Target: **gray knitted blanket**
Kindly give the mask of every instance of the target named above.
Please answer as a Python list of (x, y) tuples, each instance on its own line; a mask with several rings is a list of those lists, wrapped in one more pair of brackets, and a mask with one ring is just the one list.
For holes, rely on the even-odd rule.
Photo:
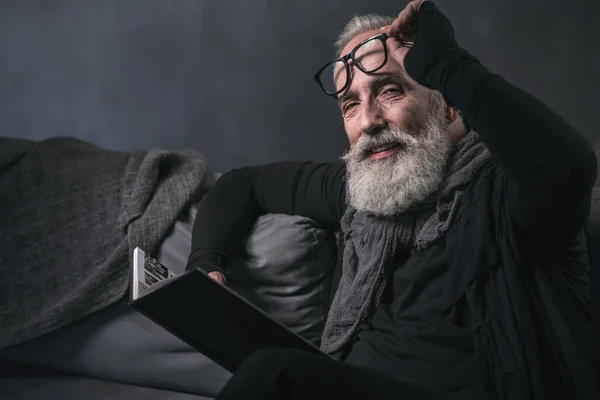
[(170, 151), (161, 149), (129, 153), (106, 150), (72, 138), (55, 138), (38, 142), (0, 137), (0, 348), (37, 337), (87, 315), (120, 299), (128, 292), (131, 252), (137, 246), (153, 252), (183, 209), (192, 201), (197, 201), (209, 183), (205, 158), (199, 153), (189, 150)]

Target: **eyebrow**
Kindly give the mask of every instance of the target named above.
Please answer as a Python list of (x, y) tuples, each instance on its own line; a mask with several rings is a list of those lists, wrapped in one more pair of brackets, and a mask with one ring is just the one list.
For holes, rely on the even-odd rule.
[(383, 74), (379, 76), (371, 82), (370, 82), (369, 86), (373, 89), (378, 89), (387, 84), (391, 83), (395, 83), (400, 85), (407, 86), (408, 82), (406, 78), (403, 75), (387, 73), (389, 74)]
[(350, 100), (356, 99), (359, 97), (357, 92), (352, 90), (347, 89), (343, 95), (338, 97), (337, 101), (340, 108), (342, 104)]
[[(383, 86), (387, 84), (392, 83), (398, 84), (402, 86), (407, 86), (409, 83), (406, 78), (402, 75), (389, 73), (385, 73), (378, 76), (374, 79), (368, 84), (372, 91), (376, 91)], [(347, 89), (344, 94), (338, 97), (338, 105), (340, 106), (346, 101), (355, 99), (359, 97), (358, 93), (354, 90)]]

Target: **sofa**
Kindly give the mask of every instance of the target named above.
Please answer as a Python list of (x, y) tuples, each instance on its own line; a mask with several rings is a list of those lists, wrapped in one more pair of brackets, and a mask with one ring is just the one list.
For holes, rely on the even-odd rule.
[[(118, 302), (46, 335), (0, 350), (0, 399), (209, 399), (214, 398), (231, 374), (166, 331), (133, 310), (128, 303), (129, 295), (127, 294)], [(229, 286), (288, 327), (318, 346), (332, 291), (332, 278), (337, 259), (336, 236), (307, 218), (295, 216), (267, 214), (258, 219), (253, 230), (231, 261), (228, 273)], [(193, 205), (182, 213), (164, 239), (154, 256), (177, 274), (184, 271), (190, 248), (191, 231), (197, 208)]]
[[(129, 297), (126, 293), (120, 301), (48, 334), (0, 350), (0, 399), (170, 399), (185, 400), (214, 398), (231, 374), (169, 333), (134, 311), (128, 304)], [(259, 218), (250, 234), (232, 259), (228, 271), (229, 285), (240, 294), (317, 346), (334, 289), (332, 285), (333, 272), (338, 258), (335, 233), (324, 229), (309, 219), (297, 216), (268, 214)], [(154, 256), (178, 274), (184, 271), (190, 248), (191, 231), (197, 208), (194, 203), (183, 211), (166, 235)], [(596, 187), (593, 194), (592, 206), (587, 228), (596, 314), (600, 308), (600, 187)]]

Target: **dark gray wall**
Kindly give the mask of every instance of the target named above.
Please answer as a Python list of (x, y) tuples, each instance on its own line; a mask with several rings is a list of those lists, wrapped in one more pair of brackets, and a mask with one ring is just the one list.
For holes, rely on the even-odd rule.
[[(66, 135), (79, 137), (112, 149), (146, 149), (153, 146), (192, 147), (206, 154), (213, 169), (223, 171), (237, 166), (289, 159), (331, 160), (343, 152), (347, 143), (334, 102), (322, 94), (312, 79), (313, 72), (331, 57), (336, 34), (353, 14), (371, 12), (397, 14), (406, 1), (388, 0), (90, 0), (0, 0), (0, 135), (31, 138)], [(596, 129), (600, 103), (600, 2), (596, 0), (438, 0), (438, 4), (453, 23), (460, 43), (498, 73), (547, 102), (588, 136), (600, 137)]]

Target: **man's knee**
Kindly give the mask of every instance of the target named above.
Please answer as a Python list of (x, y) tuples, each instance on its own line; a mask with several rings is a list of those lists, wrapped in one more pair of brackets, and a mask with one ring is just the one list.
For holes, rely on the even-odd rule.
[(258, 350), (251, 354), (241, 365), (235, 373), (236, 375), (240, 375), (253, 380), (272, 383), (276, 381), (289, 379), (297, 374), (298, 367), (302, 365), (302, 352), (297, 350), (272, 347), (266, 347)]
[(241, 398), (250, 399), (273, 399), (286, 398), (288, 385), (289, 387), (290, 374), (294, 368), (292, 365), (296, 364), (294, 355), (297, 351), (291, 351), (287, 349), (277, 348), (263, 348), (252, 353), (241, 365), (237, 370), (232, 378), (219, 394), (218, 399), (222, 400), (237, 399)]
[(295, 349), (288, 349), (273, 347), (260, 349), (256, 351), (244, 361), (240, 367), (236, 372), (236, 375), (241, 375), (254, 381), (276, 386), (281, 384), (290, 385), (294, 385), (298, 382), (304, 381), (310, 373), (307, 359), (311, 356), (302, 351)]

